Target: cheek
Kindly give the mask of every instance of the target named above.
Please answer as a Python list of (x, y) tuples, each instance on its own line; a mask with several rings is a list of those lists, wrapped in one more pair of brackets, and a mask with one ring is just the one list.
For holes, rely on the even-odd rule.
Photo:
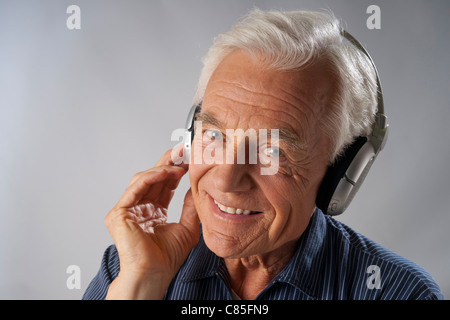
[(192, 191), (196, 190), (197, 188), (198, 182), (202, 174), (202, 170), (203, 171), (200, 165), (196, 165), (191, 163), (189, 166), (188, 175), (189, 173), (189, 179)]
[(201, 182), (202, 177), (204, 176), (207, 171), (207, 169), (205, 165), (197, 164), (192, 164), (192, 162), (189, 166), (189, 172), (188, 170), (191, 190), (195, 201), (198, 196), (199, 189), (199, 185)]
[(207, 180), (208, 178), (207, 172), (211, 169), (211, 165), (199, 164), (192, 164), (192, 162), (189, 166), (189, 172), (188, 170), (189, 176), (190, 186), (192, 193), (195, 205), (199, 214), (200, 220), (202, 211), (203, 213), (202, 207), (208, 203), (206, 194), (205, 193), (205, 187), (209, 184)]
[(198, 192), (198, 188), (200, 183), (202, 179), (205, 175), (212, 167), (214, 163), (209, 164), (203, 159), (204, 153), (201, 137), (197, 132), (194, 137), (192, 145), (190, 162), (189, 169), (189, 178), (192, 192), (194, 193)]
[(266, 199), (270, 202), (274, 211), (274, 216), (269, 231), (271, 239), (278, 239), (282, 241), (296, 239), (302, 234), (308, 223), (309, 219), (315, 208), (315, 198), (312, 194), (311, 188), (305, 188), (302, 177), (292, 176), (288, 178), (286, 177), (279, 178), (267, 185), (267, 192), (265, 192)]

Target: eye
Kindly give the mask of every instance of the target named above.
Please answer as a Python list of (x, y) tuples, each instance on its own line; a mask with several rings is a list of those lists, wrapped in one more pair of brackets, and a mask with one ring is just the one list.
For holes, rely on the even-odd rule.
[(264, 151), (265, 155), (269, 157), (280, 157), (282, 154), (282, 152), (279, 147), (273, 146), (271, 146), (264, 149)]
[(204, 135), (204, 137), (209, 137), (207, 138), (211, 141), (220, 141), (223, 139), (222, 134), (220, 131), (212, 129), (207, 129), (209, 130), (205, 130)]

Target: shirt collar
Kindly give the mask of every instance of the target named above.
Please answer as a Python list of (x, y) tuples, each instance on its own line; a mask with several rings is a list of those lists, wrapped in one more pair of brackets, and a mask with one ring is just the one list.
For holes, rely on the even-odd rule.
[[(312, 264), (316, 257), (322, 246), (326, 230), (326, 223), (324, 214), (317, 208), (310, 220), (308, 226), (303, 233), (299, 240), (294, 256), (288, 264), (278, 275), (272, 282), (272, 284), (276, 282), (286, 282), (304, 291), (308, 294), (311, 294), (313, 286), (314, 272)], [(209, 250), (201, 236), (199, 243), (191, 252), (183, 267), (180, 269), (179, 280), (185, 282), (193, 281), (218, 275), (228, 283), (228, 274), (223, 259), (217, 256)]]

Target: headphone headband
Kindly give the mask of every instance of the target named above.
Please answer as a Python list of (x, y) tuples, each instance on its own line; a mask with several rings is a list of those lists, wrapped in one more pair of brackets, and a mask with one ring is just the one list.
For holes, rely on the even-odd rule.
[(372, 131), (371, 139), (377, 153), (382, 150), (387, 139), (388, 125), (387, 118), (384, 111), (384, 102), (382, 88), (378, 71), (375, 64), (373, 60), (368, 52), (360, 42), (348, 32), (344, 29), (341, 29), (341, 35), (363, 53), (364, 53), (369, 60), (375, 72), (376, 77), (377, 91), (377, 112), (375, 116), (375, 120)]

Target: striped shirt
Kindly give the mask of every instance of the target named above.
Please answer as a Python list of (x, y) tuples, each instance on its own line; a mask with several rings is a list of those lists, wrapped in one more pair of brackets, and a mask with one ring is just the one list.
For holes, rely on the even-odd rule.
[[(294, 256), (288, 264), (256, 298), (263, 300), (339, 300), (343, 299), (360, 300), (394, 300), (421, 299), (425, 300), (444, 299), (441, 289), (426, 271), (414, 263), (384, 248), (317, 209), (304, 233), (299, 240)], [(229, 276), (223, 259), (211, 252), (201, 238), (198, 244), (190, 253), (168, 288), (164, 298), (170, 300), (211, 300), (215, 299), (226, 300), (236, 297), (230, 288)], [(119, 273), (119, 258), (114, 244), (105, 251), (99, 272), (92, 281), (84, 294), (83, 299), (104, 299), (110, 284)]]

